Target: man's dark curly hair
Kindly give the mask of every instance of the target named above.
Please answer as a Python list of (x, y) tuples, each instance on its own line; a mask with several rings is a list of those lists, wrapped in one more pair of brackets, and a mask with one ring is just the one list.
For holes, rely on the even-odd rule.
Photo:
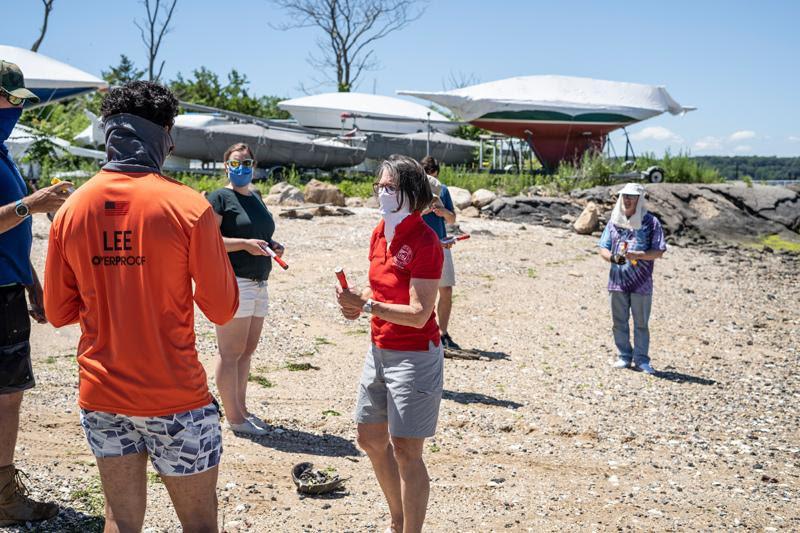
[(104, 99), (101, 106), (101, 111), (103, 119), (116, 114), (125, 113), (136, 115), (161, 126), (173, 126), (175, 117), (178, 113), (179, 103), (176, 97), (167, 87), (151, 81), (134, 81), (111, 90)]

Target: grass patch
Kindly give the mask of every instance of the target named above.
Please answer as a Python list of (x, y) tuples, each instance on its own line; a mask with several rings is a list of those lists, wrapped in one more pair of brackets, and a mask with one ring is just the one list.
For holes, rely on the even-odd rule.
[(105, 501), (101, 483), (99, 477), (93, 477), (83, 484), (82, 488), (75, 490), (70, 493), (70, 499), (72, 503), (88, 514), (98, 517), (103, 520), (105, 505)]
[(290, 362), (286, 364), (286, 368), (290, 371), (300, 371), (315, 370), (319, 370), (320, 368), (313, 365), (309, 363), (298, 363)]
[(366, 328), (358, 328), (353, 330), (349, 330), (345, 332), (346, 335), (357, 336), (361, 335), (366, 334), (369, 332)]
[(528, 268), (527, 271), (527, 276), (530, 278), (535, 279), (538, 275), (538, 273), (535, 268)]
[(152, 471), (148, 471), (147, 474), (147, 479), (149, 484), (163, 484), (163, 482), (160, 476), (157, 472)]
[(442, 450), (441, 449), (436, 443), (431, 443), (428, 448), (431, 453), (437, 453)]
[(315, 337), (315, 346), (328, 345), (334, 345), (336, 344), (323, 337)]
[(321, 413), (325, 416), (340, 416), (342, 415), (338, 412), (334, 410), (332, 410), (328, 409), (330, 410), (326, 410)]
[(265, 377), (260, 375), (250, 373), (248, 376), (248, 382), (254, 382), (266, 388), (270, 388), (274, 387), (274, 383)]
[(48, 364), (53, 364), (56, 362), (56, 358), (53, 356), (48, 356), (45, 362)]
[(787, 251), (795, 253), (800, 253), (800, 243), (786, 240), (779, 235), (775, 234), (763, 237), (758, 242), (763, 246), (765, 246), (777, 251)]

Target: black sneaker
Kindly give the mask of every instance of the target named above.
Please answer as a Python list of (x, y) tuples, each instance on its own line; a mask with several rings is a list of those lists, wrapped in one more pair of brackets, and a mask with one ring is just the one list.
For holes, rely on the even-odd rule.
[(454, 341), (452, 339), (448, 334), (441, 335), (441, 340), (444, 347), (446, 349), (461, 350), (460, 346)]

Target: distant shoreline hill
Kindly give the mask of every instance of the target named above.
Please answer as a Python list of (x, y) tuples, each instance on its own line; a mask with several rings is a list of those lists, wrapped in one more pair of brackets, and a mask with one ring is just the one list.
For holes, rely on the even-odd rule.
[(754, 181), (769, 180), (800, 180), (800, 157), (730, 156), (695, 156), (691, 158), (706, 165), (717, 169), (726, 180), (736, 180), (748, 176)]

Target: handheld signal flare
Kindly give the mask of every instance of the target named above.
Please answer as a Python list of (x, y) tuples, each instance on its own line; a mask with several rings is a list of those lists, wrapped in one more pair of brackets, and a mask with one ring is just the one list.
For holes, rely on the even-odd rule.
[(268, 246), (261, 246), (261, 248), (279, 264), (283, 270), (287, 270), (290, 266), (280, 257)]
[(334, 272), (340, 284), (343, 289), (348, 289), (349, 287), (345, 274), (342, 267), (337, 267)]

